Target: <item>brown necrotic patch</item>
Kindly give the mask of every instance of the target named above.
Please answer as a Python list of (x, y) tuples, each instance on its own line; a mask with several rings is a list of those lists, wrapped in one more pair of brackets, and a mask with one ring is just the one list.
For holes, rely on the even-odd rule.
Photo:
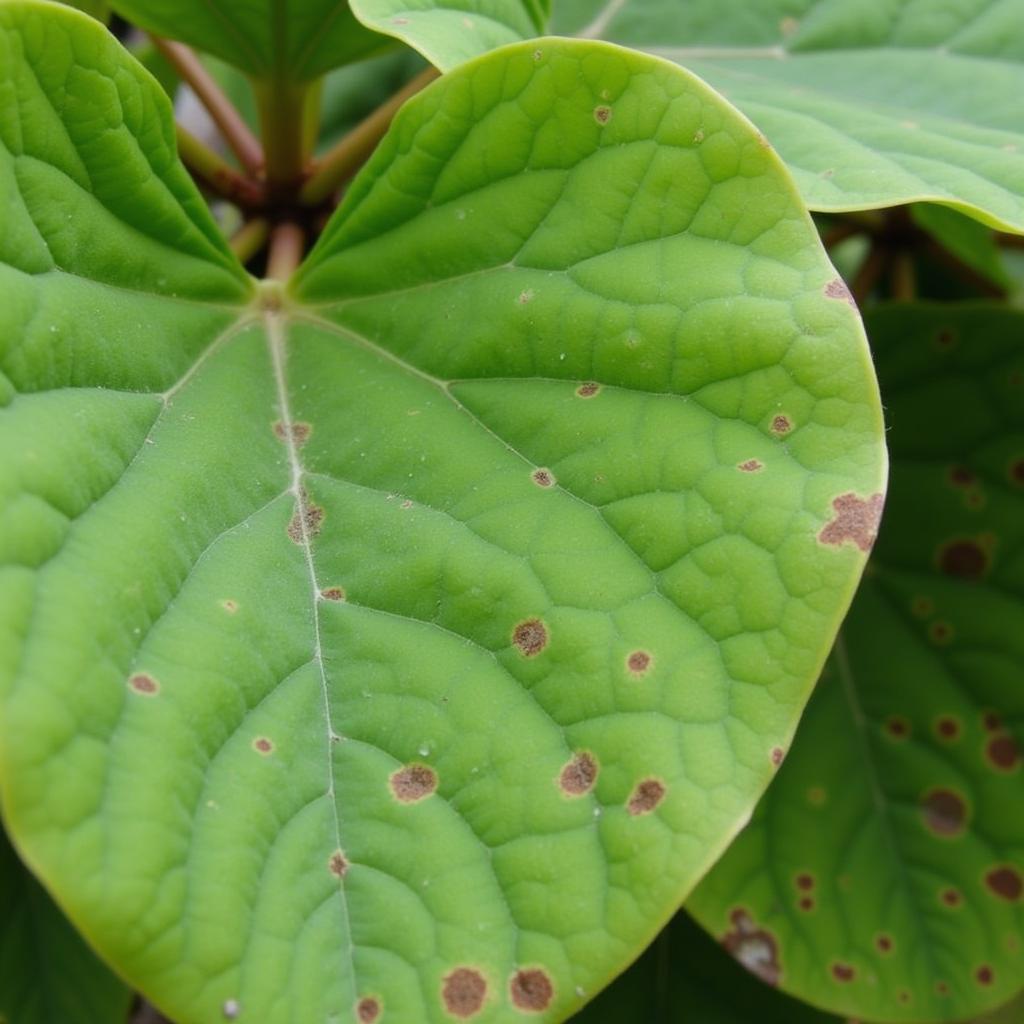
[(381, 1015), (381, 1005), (378, 999), (374, 997), (367, 996), (360, 999), (356, 1007), (356, 1015), (360, 1024), (376, 1024)]
[(802, 896), (798, 901), (798, 906), (801, 911), (806, 912), (811, 912), (815, 906), (815, 901), (813, 897), (809, 896)]
[(312, 429), (310, 423), (296, 422), (289, 425), (278, 419), (273, 425), (274, 432), (279, 440), (286, 441), (290, 439), (292, 444), (297, 448), (305, 444), (311, 435)]
[(948, 471), (948, 480), (951, 485), (958, 488), (965, 488), (969, 487), (975, 483), (977, 478), (974, 472), (966, 466), (957, 464), (950, 467)]
[(942, 740), (948, 742), (952, 742), (959, 738), (961, 734), (961, 725), (958, 719), (951, 716), (945, 715), (937, 719), (935, 723), (935, 733)]
[(1024, 486), (1024, 458), (1016, 458), (1009, 464), (1008, 471), (1008, 477), (1011, 483), (1018, 486)]
[(545, 624), (539, 618), (532, 618), (516, 624), (512, 636), (512, 644), (526, 657), (533, 657), (542, 652), (548, 644), (548, 633)]
[(932, 623), (928, 630), (928, 635), (930, 640), (937, 645), (943, 646), (951, 642), (954, 635), (954, 631), (952, 625), (948, 622), (944, 620), (939, 620)]
[(941, 572), (949, 576), (969, 581), (976, 581), (983, 578), (990, 566), (990, 558), (984, 548), (975, 540), (967, 538), (957, 538), (946, 542), (940, 546), (936, 555), (936, 563)]
[(152, 676), (146, 673), (135, 673), (129, 678), (128, 683), (129, 687), (137, 693), (147, 696), (154, 696), (159, 693), (160, 685), (158, 681)]
[(591, 791), (596, 781), (599, 769), (598, 762), (591, 753), (583, 751), (576, 754), (571, 759), (562, 769), (559, 776), (559, 786), (564, 794), (575, 797), (583, 795)]
[(961, 795), (950, 789), (940, 787), (929, 790), (921, 799), (921, 811), (924, 824), (935, 835), (948, 838), (962, 834), (967, 825), (968, 808), (965, 800)]
[(651, 666), (652, 662), (652, 657), (647, 651), (637, 650), (630, 653), (626, 660), (627, 667), (630, 672), (635, 675), (640, 675), (646, 673)]
[(980, 965), (975, 972), (975, 977), (978, 983), (983, 986), (991, 986), (994, 982), (994, 972), (991, 966), (987, 965)]
[(774, 416), (771, 422), (771, 430), (776, 434), (781, 435), (789, 433), (792, 429), (792, 423), (788, 416), (781, 414)]
[(336, 850), (331, 855), (328, 861), (328, 867), (331, 874), (340, 879), (345, 876), (349, 868), (349, 863), (342, 850)]
[(942, 904), (952, 909), (959, 908), (963, 902), (962, 894), (956, 888), (948, 887), (941, 891), (940, 898)]
[(594, 108), (593, 114), (595, 121), (602, 126), (607, 124), (610, 120), (612, 115), (611, 107), (604, 105), (599, 105)]
[(904, 740), (910, 737), (911, 731), (911, 727), (909, 721), (903, 716), (894, 715), (889, 717), (885, 720), (884, 727), (886, 735), (895, 740)]
[(268, 737), (260, 736), (254, 739), (252, 743), (253, 749), (262, 755), (266, 756), (272, 753), (274, 749), (274, 744)]
[(1011, 902), (1018, 902), (1024, 893), (1024, 878), (1018, 868), (1012, 865), (999, 865), (987, 871), (984, 877), (985, 884), (991, 893), (1001, 899)]
[(666, 787), (659, 779), (649, 778), (638, 783), (631, 794), (627, 806), (628, 813), (634, 816), (644, 815), (654, 811), (661, 802), (666, 794)]
[(936, 332), (935, 339), (935, 346), (941, 350), (947, 350), (951, 349), (955, 346), (957, 339), (956, 332), (951, 328), (943, 328)]
[(1008, 733), (999, 733), (990, 738), (985, 747), (985, 756), (991, 766), (998, 771), (1007, 773), (1015, 771), (1021, 765), (1021, 750), (1015, 738)]
[(878, 934), (875, 939), (875, 944), (878, 951), (884, 955), (891, 953), (894, 945), (891, 936), (884, 934)]
[(341, 586), (334, 586), (323, 589), (320, 594), (321, 598), (329, 601), (342, 602), (346, 600), (346, 592)]
[(837, 961), (832, 963), (830, 968), (832, 976), (835, 980), (841, 983), (850, 983), (856, 978), (856, 969), (851, 965), (847, 963)]
[(756, 473), (763, 469), (763, 464), (760, 460), (753, 458), (743, 461), (737, 465), (737, 469), (746, 473)]
[(448, 1013), (457, 1018), (466, 1019), (476, 1014), (482, 1009), (487, 993), (487, 981), (478, 970), (467, 967), (458, 967), (444, 977), (441, 992), (443, 1003)]
[(773, 766), (778, 767), (782, 764), (785, 756), (785, 751), (780, 747), (773, 747), (770, 752), (770, 759)]
[(861, 551), (866, 552), (870, 550), (876, 538), (884, 502), (884, 494), (876, 493), (865, 499), (851, 492), (835, 497), (831, 504), (836, 515), (819, 531), (818, 538), (821, 543), (833, 546), (840, 546), (848, 542), (855, 544)]
[(236, 613), (238, 609), (238, 605), (236, 601), (232, 599), (225, 599), (220, 603), (223, 610), (230, 614)]
[(856, 302), (850, 290), (842, 279), (837, 278), (830, 281), (825, 285), (824, 294), (829, 298), (845, 301), (856, 310), (857, 307)]
[(534, 470), (531, 475), (532, 482), (538, 486), (544, 488), (551, 488), (555, 483), (555, 477), (549, 469), (541, 467)]
[(436, 772), (430, 766), (420, 763), (413, 763), (403, 767), (391, 774), (389, 781), (392, 792), (397, 799), (404, 803), (414, 803), (432, 795), (437, 790), (438, 780)]
[(592, 398), (600, 392), (601, 386), (596, 382), (583, 382), (576, 390), (576, 395), (581, 398)]
[(532, 968), (517, 971), (510, 980), (509, 989), (512, 1002), (515, 1007), (526, 1012), (538, 1013), (546, 1010), (552, 1001), (554, 994), (552, 982), (546, 972), (540, 969)]
[(296, 543), (301, 544), (311, 540), (319, 534), (325, 515), (324, 509), (310, 501), (307, 493), (303, 490), (299, 496), (294, 513), (287, 527), (287, 532), (290, 539)]
[(807, 892), (812, 891), (815, 887), (815, 879), (810, 873), (802, 872), (795, 877), (794, 881), (797, 889)]
[(948, 983), (945, 981), (941, 980), (936, 982), (935, 986), (935, 990), (937, 994), (943, 997), (948, 996), (950, 991)]
[(777, 987), (782, 975), (782, 970), (778, 953), (778, 943), (774, 935), (763, 928), (759, 928), (747, 910), (739, 908), (732, 911), (730, 918), (733, 927), (721, 940), (723, 946), (737, 961), (767, 984)]

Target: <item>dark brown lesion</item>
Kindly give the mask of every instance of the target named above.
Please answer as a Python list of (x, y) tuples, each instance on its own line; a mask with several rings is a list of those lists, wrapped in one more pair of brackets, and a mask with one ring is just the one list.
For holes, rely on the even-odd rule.
[(869, 552), (876, 539), (884, 503), (884, 495), (878, 492), (866, 498), (851, 492), (833, 498), (832, 505), (835, 515), (821, 530), (818, 535), (818, 540), (824, 544), (837, 547), (851, 541), (863, 552)]
[(539, 1013), (548, 1008), (554, 997), (554, 987), (547, 973), (539, 968), (518, 970), (512, 977), (509, 984), (510, 998), (515, 1007), (526, 1012)]
[(431, 795), (436, 791), (438, 784), (438, 776), (434, 769), (427, 765), (418, 763), (413, 763), (396, 770), (390, 777), (390, 787), (393, 794), (398, 800), (404, 803), (413, 803), (422, 800)]
[(319, 534), (325, 515), (325, 510), (311, 501), (307, 492), (303, 488), (298, 495), (295, 510), (287, 528), (287, 532), (290, 539), (297, 544), (303, 544), (313, 539)]
[(638, 783), (631, 794), (626, 808), (631, 816), (638, 816), (648, 814), (655, 810), (665, 797), (667, 791), (663, 782), (655, 778), (647, 778)]
[(367, 996), (360, 999), (356, 1008), (356, 1014), (360, 1024), (376, 1024), (380, 1017), (381, 1013), (381, 1005), (378, 999), (374, 997)]
[(443, 978), (441, 994), (446, 1011), (453, 1016), (462, 1019), (467, 1019), (478, 1013), (482, 1008), (487, 995), (488, 986), (486, 980), (479, 970), (468, 967), (457, 967)]
[(948, 788), (939, 787), (929, 790), (921, 799), (921, 812), (925, 826), (935, 835), (946, 838), (959, 836), (967, 826), (968, 807), (964, 797)]
[(548, 643), (548, 631), (543, 621), (538, 618), (531, 618), (517, 624), (513, 630), (512, 643), (525, 657), (534, 657), (544, 650)]
[(578, 753), (563, 767), (559, 776), (559, 786), (563, 793), (569, 796), (581, 796), (591, 791), (595, 784), (600, 769), (596, 759), (591, 753), (584, 751)]
[(766, 929), (758, 926), (748, 910), (738, 907), (732, 911), (730, 918), (733, 928), (722, 937), (721, 944), (742, 966), (769, 985), (778, 986), (783, 974), (779, 953), (779, 947), (776, 937)]

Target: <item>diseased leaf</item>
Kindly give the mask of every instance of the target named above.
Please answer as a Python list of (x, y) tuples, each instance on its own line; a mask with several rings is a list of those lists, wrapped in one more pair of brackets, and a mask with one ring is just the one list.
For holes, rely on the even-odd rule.
[(415, 48), (437, 67), (447, 70), (471, 58), (498, 47), (543, 33), (549, 12), (549, 5), (538, 0), (350, 0), (354, 14), (363, 24), (377, 32), (393, 36)]
[(119, 1024), (126, 1019), (132, 993), (96, 958), (17, 857), (2, 829), (0, 829), (0, 1020), (16, 1024)]
[(703, 924), (764, 976), (771, 974), (786, 991), (832, 1010), (874, 1021), (961, 1020), (1004, 1002), (1020, 989), (1024, 923), (1024, 794), (1021, 786), (1024, 640), (1019, 626), (1024, 608), (1024, 315), (992, 307), (893, 307), (868, 318), (889, 419), (894, 474), (877, 552), (842, 630), (842, 639), (803, 720), (789, 758), (745, 831), (687, 903)]
[(156, 85), (94, 22), (58, 8), (17, 1), (0, 6), (3, 199), (16, 234), (2, 242), (0, 465), (0, 774), (11, 828), (68, 911), (133, 983), (181, 1024), (247, 1017), (261, 1022), (563, 1019), (637, 953), (744, 821), (782, 753), (855, 585), (876, 524), (884, 478), (881, 415), (862, 328), (782, 167), (745, 121), (695, 79), (673, 66), (598, 43), (544, 40), (499, 50), (444, 77), (408, 104), (290, 287), (246, 281), (172, 154), (170, 108)]
[(385, 48), (390, 41), (362, 26), (344, 0), (302, 0), (293, 4), (274, 0), (110, 0), (114, 10), (142, 28), (174, 40), (180, 40), (221, 59), (259, 79), (278, 82), (308, 82), (337, 67), (360, 60)]
[(799, 1002), (764, 985), (724, 951), (681, 910), (638, 961), (571, 1020), (577, 1024), (736, 1024), (846, 1024), (843, 1020)]
[(857, 210), (920, 201), (944, 203), (1002, 230), (1024, 232), (1024, 104), (1024, 18), (1018, 0), (975, 0), (945, 5), (910, 0), (693, 0), (566, 0), (557, 5), (552, 26), (555, 32), (603, 38), (663, 55), (693, 70), (736, 104), (766, 135), (788, 165), (808, 206), (819, 211)]

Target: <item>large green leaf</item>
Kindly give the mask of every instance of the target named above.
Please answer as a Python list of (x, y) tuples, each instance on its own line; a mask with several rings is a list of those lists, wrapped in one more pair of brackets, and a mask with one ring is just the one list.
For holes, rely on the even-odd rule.
[(13, 833), (76, 922), (125, 974), (181, 1024), (221, 1021), (401, 1021), (563, 1019), (638, 952), (743, 822), (781, 755), (853, 590), (875, 527), (884, 473), (880, 410), (862, 328), (781, 165), (744, 121), (699, 82), (673, 66), (598, 43), (544, 40), (499, 50), (443, 78), (407, 105), (291, 287), (248, 284), (173, 157), (167, 98), (96, 23), (55, 6), (0, 4), (1, 180), (12, 231), (1, 244), (0, 408), (0, 776)]
[(126, 1019), (132, 993), (98, 961), (24, 867), (0, 828), (0, 1021), (12, 1024), (120, 1024)]
[(787, 762), (746, 830), (688, 903), (705, 926), (731, 943), (740, 957), (774, 977), (788, 991), (825, 1007), (873, 1020), (958, 1020), (1007, 1000), (1021, 987), (1024, 940), (1024, 794), (1019, 743), (1024, 735), (1024, 558), (1024, 316), (997, 307), (909, 307), (879, 311), (868, 321), (891, 425), (892, 484), (876, 555), (843, 629), (842, 639), (806, 714)]
[(568, 34), (583, 33), (658, 53), (697, 72), (738, 106), (758, 125), (788, 164), (809, 207), (823, 211), (855, 210), (924, 200), (952, 205), (996, 227), (1024, 232), (1024, 21), (1020, 0), (965, 0), (955, 4), (924, 0), (687, 0), (563, 0), (555, 8), (553, 30)]
[(448, 69), (489, 50), (536, 35), (543, 31), (547, 16), (547, 5), (536, 0), (350, 0), (353, 11), (363, 24), (377, 32), (393, 36), (413, 46), (437, 67)]
[(220, 58), (261, 80), (300, 82), (315, 79), (331, 69), (369, 56), (388, 44), (389, 40), (363, 26), (354, 16), (347, 0), (302, 0), (290, 3), (280, 0), (110, 0), (114, 10), (145, 30), (182, 41)]

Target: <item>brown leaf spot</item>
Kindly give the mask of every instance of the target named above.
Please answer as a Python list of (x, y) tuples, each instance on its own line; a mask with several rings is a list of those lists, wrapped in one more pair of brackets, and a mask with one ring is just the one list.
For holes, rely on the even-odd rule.
[(1024, 458), (1016, 458), (1010, 464), (1008, 468), (1008, 475), (1010, 482), (1016, 485), (1024, 486)]
[(810, 787), (807, 791), (807, 800), (810, 805), (817, 807), (821, 807), (825, 805), (828, 799), (828, 795), (826, 789), (819, 785)]
[(531, 289), (525, 289), (518, 295), (517, 300), (518, 304), (525, 305), (532, 301), (535, 295), (534, 291)]
[(548, 633), (545, 625), (539, 618), (532, 618), (517, 624), (512, 635), (512, 644), (526, 657), (534, 657), (544, 650), (548, 643)]
[(846, 301), (849, 305), (855, 309), (857, 308), (856, 302), (850, 290), (842, 279), (837, 278), (830, 281), (825, 285), (824, 292), (825, 296), (829, 298)]
[(942, 716), (935, 722), (935, 731), (939, 738), (947, 742), (951, 742), (957, 739), (961, 733), (961, 726), (959, 721), (955, 718), (951, 716)]
[(770, 753), (770, 758), (773, 766), (778, 767), (782, 764), (785, 756), (785, 751), (780, 747), (773, 747)]
[(798, 901), (798, 906), (801, 911), (808, 912), (812, 911), (815, 906), (815, 901), (813, 897), (809, 896), (802, 896)]
[(538, 969), (524, 969), (516, 972), (511, 978), (509, 988), (512, 1001), (517, 1008), (527, 1012), (541, 1012), (549, 1007), (554, 995), (553, 984), (545, 971)]
[(956, 889), (950, 887), (943, 890), (940, 895), (941, 900), (944, 905), (951, 908), (958, 908), (962, 905), (963, 899), (962, 894)]
[(834, 962), (831, 966), (831, 972), (836, 981), (843, 983), (849, 983), (853, 981), (856, 975), (856, 970), (852, 965), (841, 962)]
[(238, 603), (232, 599), (226, 599), (221, 602), (222, 609), (230, 614), (236, 613), (238, 609)]
[(905, 1005), (910, 1003), (911, 999), (911, 993), (907, 990), (900, 990), (897, 997), (899, 1002)]
[(324, 508), (310, 502), (307, 494), (303, 491), (299, 496), (294, 513), (287, 527), (287, 532), (290, 539), (299, 544), (305, 543), (318, 535), (325, 515)]
[(901, 716), (891, 716), (884, 722), (884, 728), (887, 735), (891, 738), (897, 740), (903, 740), (908, 738), (911, 733), (911, 727), (909, 721), (905, 718)]
[(266, 756), (273, 752), (274, 748), (273, 742), (267, 737), (261, 736), (254, 739), (252, 745), (254, 750), (264, 756)]
[(884, 934), (879, 934), (875, 940), (875, 944), (880, 953), (885, 954), (891, 953), (893, 946), (893, 941), (890, 935)]
[(721, 941), (726, 951), (748, 970), (769, 985), (777, 986), (782, 976), (782, 971), (778, 956), (778, 944), (774, 936), (765, 929), (758, 928), (748, 911), (741, 909), (732, 910), (730, 917), (734, 930), (727, 932)]
[(780, 435), (789, 433), (792, 429), (792, 423), (788, 416), (781, 414), (774, 416), (771, 422), (771, 430), (775, 433)]
[(941, 980), (936, 982), (935, 986), (935, 990), (937, 994), (944, 997), (949, 995), (949, 986), (947, 982)]
[(321, 590), (320, 595), (322, 599), (330, 601), (341, 602), (346, 601), (346, 593), (343, 587), (337, 586), (333, 586)]
[(981, 986), (989, 986), (993, 984), (994, 980), (994, 973), (992, 968), (986, 964), (978, 967), (975, 973), (976, 979)]
[(930, 640), (937, 645), (944, 646), (951, 642), (954, 634), (951, 624), (943, 620), (939, 620), (931, 624), (928, 631), (928, 635)]
[(339, 879), (345, 876), (349, 868), (349, 863), (342, 850), (336, 850), (329, 858), (328, 865), (330, 873)]
[(454, 970), (443, 979), (442, 998), (448, 1012), (455, 1017), (466, 1019), (478, 1013), (482, 1007), (487, 993), (487, 982), (480, 972), (472, 968), (460, 967)]
[(802, 872), (795, 877), (795, 884), (798, 889), (804, 891), (812, 891), (815, 887), (815, 879), (810, 873)]
[(611, 107), (604, 105), (599, 105), (594, 108), (593, 115), (598, 124), (605, 125), (610, 121), (612, 114)]
[(925, 825), (933, 834), (944, 837), (953, 837), (961, 834), (966, 826), (968, 809), (963, 797), (950, 789), (937, 788), (927, 791), (921, 801), (922, 817)]
[(129, 679), (129, 686), (137, 693), (147, 696), (154, 696), (160, 691), (160, 684), (155, 678), (148, 674), (144, 673), (135, 673)]
[(288, 425), (279, 419), (273, 425), (274, 434), (282, 441), (287, 441), (290, 435), (292, 444), (297, 448), (303, 446), (309, 438), (313, 428), (309, 423), (297, 422)]
[(973, 471), (968, 467), (961, 465), (954, 465), (949, 468), (948, 477), (950, 484), (955, 487), (961, 488), (965, 488), (970, 486), (976, 482), (977, 478)]
[(1004, 900), (1011, 902), (1018, 902), (1024, 893), (1024, 879), (1018, 869), (1011, 865), (1000, 865), (988, 871), (985, 876), (985, 884), (994, 895)]
[(567, 796), (580, 796), (589, 792), (595, 784), (599, 769), (598, 763), (592, 754), (586, 751), (575, 754), (569, 762), (563, 767), (559, 776), (559, 787)]
[(763, 463), (759, 460), (755, 458), (751, 458), (737, 465), (737, 469), (746, 473), (755, 473), (763, 469)]
[(357, 1005), (356, 1010), (357, 1018), (360, 1024), (376, 1024), (381, 1014), (381, 1006), (378, 998), (366, 996), (360, 999)]
[(913, 598), (911, 605), (911, 611), (914, 616), (920, 619), (925, 619), (931, 616), (934, 612), (935, 608), (933, 600), (926, 596), (919, 596)]
[(942, 350), (950, 350), (956, 343), (956, 332), (950, 328), (943, 328), (938, 331), (935, 336), (935, 346)]
[(666, 793), (666, 788), (659, 779), (649, 778), (638, 783), (630, 796), (627, 806), (629, 814), (636, 816), (644, 815), (653, 811), (663, 799)]
[(419, 763), (413, 763), (396, 770), (390, 777), (390, 788), (397, 799), (404, 803), (410, 803), (417, 802), (433, 794), (437, 788), (438, 782), (437, 774), (430, 766)]
[(851, 492), (833, 498), (832, 506), (836, 516), (826, 524), (818, 534), (819, 541), (824, 544), (839, 546), (848, 541), (853, 542), (861, 551), (866, 552), (870, 550), (876, 538), (879, 524), (881, 519), (884, 497), (881, 493), (876, 493), (865, 499)]
[(940, 546), (937, 555), (937, 563), (940, 570), (947, 575), (961, 579), (973, 581), (981, 579), (989, 569), (989, 556), (977, 541), (966, 539), (955, 539)]
[(1000, 717), (996, 712), (988, 711), (983, 714), (982, 722), (984, 729), (989, 732), (996, 732), (1002, 730), (1002, 721)]
[(533, 471), (531, 478), (536, 485), (540, 487), (547, 488), (552, 487), (555, 482), (555, 478), (549, 469), (541, 467)]
[(632, 651), (628, 656), (626, 663), (629, 671), (635, 675), (639, 675), (645, 673), (650, 667), (652, 663), (651, 655), (647, 652), (642, 650)]
[(1006, 732), (993, 736), (987, 743), (985, 753), (988, 760), (995, 769), (1002, 772), (1012, 772), (1021, 764), (1021, 750), (1015, 738)]
[(576, 390), (576, 395), (581, 398), (591, 398), (598, 394), (602, 387), (597, 382), (583, 382)]

